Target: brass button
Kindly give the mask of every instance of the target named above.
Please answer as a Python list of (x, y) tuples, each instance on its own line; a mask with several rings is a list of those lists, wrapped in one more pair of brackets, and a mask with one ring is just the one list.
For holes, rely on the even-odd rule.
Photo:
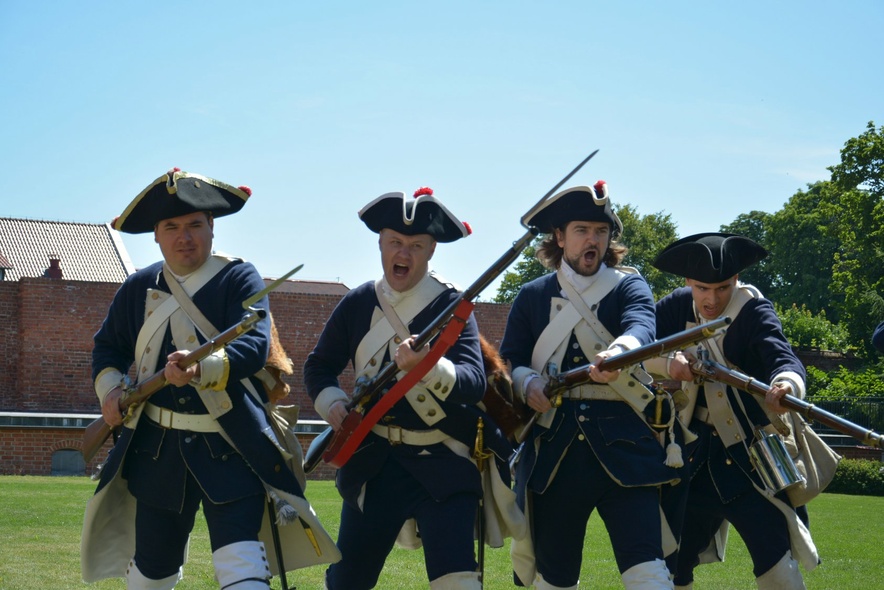
[(374, 358), (372, 358), (369, 363), (371, 366), (375, 366), (377, 363), (376, 359)]
[(187, 338), (187, 342), (190, 343), (192, 343), (196, 341), (196, 337), (195, 335), (191, 335)]
[(148, 317), (152, 315), (153, 311), (151, 310), (147, 312), (147, 315)]
[(449, 389), (447, 386), (444, 386), (441, 391), (443, 394), (448, 393)]
[(142, 367), (141, 372), (144, 373), (148, 370), (147, 369), (146, 367)]
[(556, 310), (559, 311), (561, 311), (562, 307), (561, 303), (556, 305)]
[(281, 470), (281, 466), (278, 464), (274, 466), (274, 471), (276, 472), (280, 472)]
[(577, 417), (579, 422), (584, 422), (586, 418), (585, 417), (584, 415), (581, 415)]
[(630, 380), (627, 384), (629, 388), (630, 387), (635, 387), (635, 382)]
[(151, 298), (155, 300), (158, 299), (159, 295), (157, 292), (153, 292), (151, 295)]
[(725, 462), (727, 466), (732, 464), (732, 460), (729, 458), (727, 458)]
[(226, 409), (230, 408), (230, 402), (227, 400), (226, 400), (221, 403), (221, 405), (222, 409)]
[(598, 350), (602, 350), (602, 344), (598, 343), (596, 343), (594, 348), (598, 351)]
[(740, 434), (735, 434), (734, 437), (737, 441), (741, 440), (741, 438)]
[(394, 337), (394, 341), (396, 344), (400, 344), (402, 341), (400, 337), (399, 336), (395, 336), (397, 337)]
[(436, 415), (436, 410), (434, 409), (430, 409), (428, 412), (428, 416), (432, 417)]
[(423, 402), (427, 399), (426, 398), (424, 394), (419, 394), (417, 397), (417, 401), (419, 402)]
[(574, 356), (572, 360), (575, 364), (576, 363), (580, 362), (581, 358), (580, 356)]
[(434, 384), (434, 388), (435, 390), (439, 390), (441, 386), (441, 383), (438, 382)]
[(577, 438), (582, 441), (585, 440), (585, 436), (583, 434), (579, 434)]
[(201, 184), (199, 180), (195, 180), (194, 185), (195, 188), (201, 188)]
[(647, 400), (651, 397), (649, 393), (645, 393), (641, 395), (642, 399)]
[(723, 392), (719, 391), (717, 395), (720, 398), (724, 396)]
[(598, 304), (596, 303), (591, 306), (591, 311), (595, 311), (598, 307)]
[(728, 418), (726, 422), (728, 425), (732, 425), (733, 423), (733, 419)]

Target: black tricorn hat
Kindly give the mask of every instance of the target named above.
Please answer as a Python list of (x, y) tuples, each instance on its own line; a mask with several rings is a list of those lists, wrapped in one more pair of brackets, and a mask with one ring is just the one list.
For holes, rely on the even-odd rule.
[(622, 223), (613, 210), (609, 198), (607, 184), (604, 180), (599, 180), (593, 187), (583, 186), (572, 187), (559, 192), (543, 203), (539, 209), (530, 213), (530, 217), (524, 221), (527, 226), (536, 228), (542, 233), (553, 233), (554, 229), (563, 227), (570, 221), (589, 221), (608, 222), (611, 226), (613, 237), (619, 236), (623, 230)]
[(700, 233), (683, 238), (669, 245), (659, 254), (652, 264), (659, 270), (706, 283), (718, 283), (729, 279), (767, 256), (767, 250), (749, 238), (729, 233)]
[(210, 212), (214, 218), (232, 214), (242, 209), (252, 190), (244, 186), (238, 188), (207, 177), (174, 168), (157, 179), (146, 188), (132, 201), (121, 215), (112, 221), (111, 226), (118, 231), (135, 234), (151, 232), (161, 220), (181, 216), (200, 211)]
[(453, 242), (471, 234), (472, 230), (468, 224), (460, 221), (437, 199), (433, 195), (433, 191), (427, 187), (423, 187), (414, 192), (414, 198), (410, 199), (402, 192), (393, 192), (382, 195), (369, 203), (360, 210), (358, 215), (368, 228), (377, 233), (386, 228), (405, 235), (428, 234), (438, 242)]

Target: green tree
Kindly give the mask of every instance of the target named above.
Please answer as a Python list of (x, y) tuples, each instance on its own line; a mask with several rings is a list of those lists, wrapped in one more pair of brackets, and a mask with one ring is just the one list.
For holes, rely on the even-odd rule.
[(865, 133), (847, 141), (841, 152), (841, 163), (829, 168), (832, 173), (832, 181), (842, 192), (838, 222), (835, 226), (839, 243), (832, 270), (832, 293), (840, 309), (841, 319), (847, 327), (858, 350), (867, 356), (875, 354), (869, 343), (869, 336), (875, 325), (884, 318), (884, 127), (876, 129), (873, 122), (869, 122)]
[(815, 316), (804, 304), (799, 308), (795, 305), (784, 309), (775, 303), (775, 309), (781, 321), (784, 333), (787, 339), (793, 346), (803, 349), (817, 349), (837, 351), (845, 351), (849, 340), (849, 336), (846, 330), (841, 326), (828, 321), (824, 310)]
[(766, 270), (771, 274), (772, 292), (765, 294), (785, 307), (794, 305), (805, 306), (814, 313), (825, 312), (834, 322), (839, 319), (838, 309), (833, 303), (830, 289), (834, 258), (839, 246), (836, 231), (841, 210), (840, 204), (842, 193), (833, 183), (826, 181), (809, 185), (806, 191), (798, 190), (783, 207), (768, 218), (765, 247), (771, 252), (766, 261)]

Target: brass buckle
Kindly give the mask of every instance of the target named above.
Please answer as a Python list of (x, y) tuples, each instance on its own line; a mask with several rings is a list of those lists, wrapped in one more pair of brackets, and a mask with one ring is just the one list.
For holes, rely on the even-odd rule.
[(172, 427), (174, 416), (174, 412), (166, 408), (161, 407), (157, 406), (160, 412), (158, 418), (157, 423), (162, 427), (166, 429), (172, 429)]
[[(391, 425), (386, 427), (388, 430), (387, 435), (388, 441), (392, 446), (398, 445), (403, 443), (402, 427)], [(399, 433), (394, 436), (394, 432)]]

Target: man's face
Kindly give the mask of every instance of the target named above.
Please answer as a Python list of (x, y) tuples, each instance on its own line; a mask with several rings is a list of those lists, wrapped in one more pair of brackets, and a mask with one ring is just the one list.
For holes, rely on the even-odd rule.
[(610, 226), (607, 222), (587, 221), (571, 221), (565, 226), (564, 231), (556, 229), (555, 234), (559, 247), (563, 248), (563, 258), (571, 267), (577, 273), (584, 276), (594, 275), (599, 269), (610, 242)]
[(213, 238), (213, 218), (205, 212), (197, 212), (189, 214), (162, 220), (154, 228), (155, 240), (159, 246), (166, 262), (172, 271), (178, 275), (187, 275), (202, 266), (211, 254)]
[(390, 286), (397, 292), (405, 292), (416, 286), (428, 271), (428, 264), (435, 251), (436, 241), (427, 234), (408, 236), (389, 229), (384, 229), (380, 232), (379, 245), (382, 257), (382, 264), (385, 277)]
[(686, 285), (691, 288), (692, 295), (695, 306), (702, 317), (709, 320), (719, 318), (733, 296), (738, 274), (729, 279), (716, 283), (706, 283), (691, 279), (686, 279)]

